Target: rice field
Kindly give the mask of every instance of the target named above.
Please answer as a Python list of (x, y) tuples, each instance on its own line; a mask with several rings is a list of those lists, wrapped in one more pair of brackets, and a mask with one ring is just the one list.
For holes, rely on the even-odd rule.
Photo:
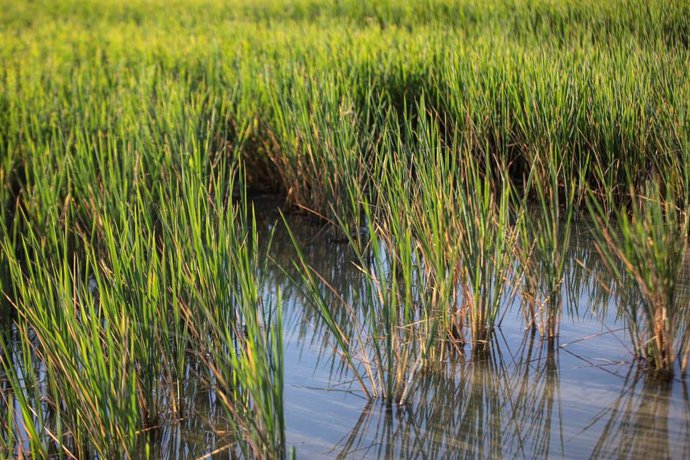
[[(0, 1), (0, 457), (59, 458), (253, 457), (368, 456), (445, 456), (464, 449), (474, 457), (611, 455), (610, 444), (631, 455), (659, 452), (657, 443), (630, 435), (653, 428), (652, 417), (676, 421), (669, 399), (689, 406), (685, 388), (690, 350), (688, 299), (690, 172), (690, 3), (681, 1), (595, 0), (336, 0)], [(625, 356), (601, 346), (587, 351), (610, 364), (589, 366), (585, 378), (595, 385), (600, 371), (620, 378), (623, 393), (578, 434), (538, 437), (561, 405), (560, 372), (567, 383), (571, 344), (600, 336), (615, 337)], [(331, 387), (367, 402), (353, 429), (327, 438), (327, 454), (295, 435), (295, 335)], [(203, 436), (199, 449), (163, 455), (161, 443), (172, 430)], [(594, 452), (570, 451), (562, 442), (599, 429)], [(678, 440), (664, 450), (670, 455), (690, 445), (690, 423), (681, 410)], [(430, 403), (439, 396), (455, 403), (441, 409)], [(389, 451), (369, 451), (365, 442), (391, 446)], [(382, 440), (371, 424), (396, 433)], [(462, 425), (462, 437), (442, 430)], [(200, 416), (199, 398), (212, 408)], [(628, 419), (635, 430), (618, 429)]]

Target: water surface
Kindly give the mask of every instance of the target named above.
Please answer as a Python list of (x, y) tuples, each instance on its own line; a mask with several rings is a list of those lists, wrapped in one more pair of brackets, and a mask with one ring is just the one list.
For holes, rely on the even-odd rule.
[[(272, 297), (280, 288), (284, 305), (285, 392), (286, 437), (288, 448), (294, 448), (297, 458), (583, 458), (596, 457), (637, 458), (685, 458), (690, 450), (690, 402), (686, 380), (678, 377), (666, 383), (644, 376), (633, 363), (630, 341), (623, 321), (617, 318), (616, 300), (583, 226), (574, 242), (563, 292), (564, 310), (559, 339), (551, 344), (524, 330), (518, 301), (507, 306), (490, 352), (482, 357), (456, 356), (440, 369), (421, 373), (405, 406), (387, 406), (377, 401), (368, 401), (339, 357), (326, 327), (278, 266), (288, 267), (294, 251), (273, 201), (257, 202), (257, 222), (263, 242), (274, 231), (270, 254), (276, 263), (267, 268), (265, 297)], [(227, 428), (223, 411), (213, 391), (193, 377), (204, 371), (190, 361), (184, 392), (187, 415), (181, 420), (152, 431), (142, 442), (142, 452), (147, 451), (155, 458), (229, 458), (233, 451), (224, 433)], [(304, 217), (290, 216), (291, 225), (308, 260), (341, 295), (355, 302), (362, 275), (347, 244), (333, 242), (327, 229)], [(7, 382), (0, 379), (2, 392), (8, 391)]]

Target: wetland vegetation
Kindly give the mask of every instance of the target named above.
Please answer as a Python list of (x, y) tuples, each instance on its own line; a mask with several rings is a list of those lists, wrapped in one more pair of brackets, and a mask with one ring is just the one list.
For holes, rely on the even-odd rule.
[[(690, 450), (690, 399), (685, 385), (690, 351), (688, 216), (690, 201), (690, 3), (682, 1), (468, 0), (195, 0), (0, 1), (0, 457), (92, 458), (352, 456), (387, 457), (610, 456), (675, 455)], [(315, 421), (326, 415), (352, 425), (311, 425), (299, 415), (307, 411)], [(586, 412), (571, 401), (587, 397)]]

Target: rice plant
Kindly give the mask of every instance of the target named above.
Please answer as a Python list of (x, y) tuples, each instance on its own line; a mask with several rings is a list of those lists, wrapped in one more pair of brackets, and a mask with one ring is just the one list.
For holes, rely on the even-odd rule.
[[(372, 131), (366, 113), (360, 113), (344, 90), (348, 85), (329, 74), (310, 77), (307, 81), (284, 79), (290, 83), (287, 88), (274, 94), (272, 103), (275, 133), (277, 146), (271, 157), (287, 190), (287, 203), (307, 208), (319, 215), (328, 217), (334, 212), (350, 223), (360, 215), (355, 211), (355, 216), (344, 215), (351, 207), (348, 201), (348, 187), (365, 185), (367, 153), (368, 147), (371, 143)], [(365, 110), (375, 113), (379, 108), (369, 100)]]
[[(52, 222), (53, 239), (42, 246), (34, 232), (22, 237), (21, 263), (9, 244), (2, 249), (9, 260), (22, 361), (3, 359), (3, 367), (22, 412), (12, 427), (12, 433), (31, 433), (20, 447), (43, 456), (52, 444), (67, 456), (134, 456), (138, 440), (148, 432), (189, 414), (183, 397), (189, 354), (198, 354), (216, 381), (215, 390), (227, 408), (232, 437), (227, 440), (232, 449), (249, 455), (285, 456), (282, 415), (282, 346), (280, 316), (259, 308), (258, 243), (249, 237), (246, 206), (241, 214), (231, 202), (235, 172), (219, 164), (206, 185), (192, 168), (181, 171), (179, 179), (159, 190), (162, 205), (155, 224), (140, 192), (134, 202), (96, 213), (92, 232), (81, 236), (82, 253), (71, 253), (69, 211), (61, 224)], [(41, 384), (37, 372), (47, 375), (47, 385)], [(208, 348), (209, 337), (216, 337), (215, 347)], [(10, 356), (9, 347), (4, 345), (3, 356)], [(62, 253), (55, 266), (53, 254)]]
[[(234, 188), (234, 171), (221, 168), (213, 177), (212, 194), (205, 189), (187, 185), (181, 190), (183, 197), (164, 206), (161, 214), (170, 232), (166, 240), (178, 258), (170, 264), (176, 267), (171, 271), (182, 276), (176, 284), (186, 292), (180, 300), (180, 314), (194, 346), (193, 352), (206, 367), (208, 374), (198, 377), (209, 380), (210, 387), (226, 411), (233, 432), (227, 448), (246, 457), (281, 458), (286, 456), (283, 396), (282, 305), (279, 291), (276, 299), (266, 298), (264, 282), (259, 274), (266, 271), (267, 258), (262, 262), (255, 219), (243, 191), (238, 205), (229, 201)], [(195, 184), (195, 175), (185, 178)], [(197, 287), (188, 291), (187, 286)]]

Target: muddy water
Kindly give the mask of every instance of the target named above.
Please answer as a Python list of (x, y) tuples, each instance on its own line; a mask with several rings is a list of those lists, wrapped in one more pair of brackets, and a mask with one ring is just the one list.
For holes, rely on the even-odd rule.
[[(408, 404), (394, 408), (368, 401), (336, 355), (325, 326), (277, 268), (266, 274), (268, 281), (267, 296), (280, 286), (284, 303), (286, 439), (298, 458), (572, 458), (608, 457), (625, 458), (686, 458), (690, 449), (690, 399), (686, 381), (680, 378), (664, 384), (636, 373), (624, 323), (616, 317), (617, 306), (606, 288), (606, 280), (585, 232), (574, 243), (564, 294), (564, 313), (559, 340), (551, 346), (525, 331), (517, 304), (506, 310), (491, 353), (479, 360), (457, 358), (438, 371), (420, 375)], [(214, 459), (231, 457), (224, 437), (215, 433), (224, 429), (222, 411), (213, 393), (189, 380), (185, 389), (192, 415), (149, 436), (147, 449), (153, 458), (195, 458), (211, 454)], [(300, 240), (305, 254), (318, 270), (342, 295), (353, 298), (360, 276), (347, 245), (330, 242), (328, 231), (302, 219), (294, 219), (291, 225)], [(272, 204), (261, 204), (257, 224), (264, 235), (275, 227), (271, 256), (285, 266), (293, 255), (288, 237), (280, 229), (280, 217)]]

